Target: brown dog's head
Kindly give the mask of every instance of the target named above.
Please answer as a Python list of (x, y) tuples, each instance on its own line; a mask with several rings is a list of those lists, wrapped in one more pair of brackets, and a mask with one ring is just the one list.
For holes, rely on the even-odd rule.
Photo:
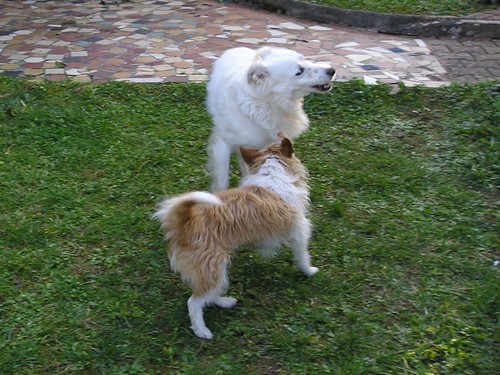
[(245, 148), (240, 146), (240, 152), (244, 161), (248, 166), (251, 174), (257, 173), (260, 167), (270, 158), (278, 159), (285, 168), (289, 174), (296, 176), (300, 180), (305, 181), (307, 177), (307, 172), (300, 161), (295, 156), (294, 148), (292, 143), (284, 131), (279, 131), (278, 136), (282, 138), (281, 142), (272, 144), (260, 150)]
[(282, 138), (282, 141), (279, 143), (272, 144), (260, 150), (245, 148), (240, 146), (240, 152), (244, 160), (250, 168), (253, 164), (254, 166), (256, 160), (263, 157), (266, 159), (270, 156), (280, 156), (286, 158), (290, 158), (294, 157), (294, 152), (293, 145), (291, 141), (283, 131), (278, 132), (278, 136)]

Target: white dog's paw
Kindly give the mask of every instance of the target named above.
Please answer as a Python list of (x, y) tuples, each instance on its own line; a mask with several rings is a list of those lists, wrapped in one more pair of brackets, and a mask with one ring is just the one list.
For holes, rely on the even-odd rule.
[(216, 301), (215, 299), (215, 304), (220, 307), (223, 308), (229, 309), (235, 307), (237, 303), (237, 299), (236, 299), (232, 297), (217, 297)]
[(320, 271), (319, 270), (317, 267), (308, 267), (308, 268), (304, 270), (304, 273), (308, 276), (312, 276)]
[(194, 330), (193, 331), (198, 338), (206, 340), (211, 340), (213, 337), (213, 335), (210, 330), (206, 327), (200, 327), (194, 328), (196, 327), (190, 327)]

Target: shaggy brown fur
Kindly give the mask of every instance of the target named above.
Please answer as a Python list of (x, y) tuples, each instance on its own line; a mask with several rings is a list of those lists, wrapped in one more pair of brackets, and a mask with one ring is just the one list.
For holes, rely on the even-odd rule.
[(305, 215), (305, 208), (308, 202), (306, 177), (307, 171), (295, 156), (291, 142), (281, 133), (284, 138), (281, 143), (272, 145), (260, 151), (256, 150), (241, 149), (242, 157), (249, 166), (250, 174), (242, 183), (241, 187), (213, 194), (201, 192), (190, 193), (164, 201), (161, 208), (154, 216), (162, 221), (162, 228), (169, 243), (169, 257), (172, 267), (192, 289), (193, 293), (188, 303), (193, 330), (201, 338), (211, 338), (212, 334), (203, 322), (202, 309), (205, 304), (215, 303), (223, 307), (229, 307), (236, 301), (229, 297), (221, 297), (228, 285), (227, 269), (233, 252), (241, 245), (254, 244), (274, 248), (290, 240), (298, 265), (306, 274), (311, 275), (318, 271), (310, 265), (307, 243), (310, 235), (310, 224)]
[(175, 215), (177, 219), (167, 230), (175, 234), (169, 239), (169, 259), (175, 258), (175, 265), (174, 270), (180, 273), (193, 290), (193, 296), (200, 296), (212, 289), (221, 287), (222, 269), (228, 264), (231, 254), (241, 245), (257, 243), (276, 236), (285, 236), (292, 229), (298, 213), (287, 203), (273, 193), (265, 189), (253, 186), (245, 188), (233, 189), (214, 194), (222, 200), (223, 205), (202, 204), (191, 201), (186, 201), (175, 208)]

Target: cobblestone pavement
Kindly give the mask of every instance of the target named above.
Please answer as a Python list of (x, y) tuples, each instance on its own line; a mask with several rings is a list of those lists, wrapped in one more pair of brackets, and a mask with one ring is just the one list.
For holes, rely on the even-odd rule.
[(442, 39), (432, 38), (428, 38), (424, 40), (433, 54), (440, 62), (448, 74), (449, 79), (455, 82), (465, 82), (472, 83), (480, 81), (492, 80), (496, 80), (500, 79), (500, 40), (496, 39), (462, 39), (460, 40), (448, 38)]
[[(373, 33), (369, 31), (315, 23), (240, 5), (209, 0), (197, 1), (136, 0), (132, 2), (101, 4), (97, 1), (71, 0), (49, 1), (48, 0), (0, 1), (0, 74), (38, 79), (61, 80), (68, 78), (82, 82), (104, 82), (110, 80), (123, 80), (135, 82), (170, 82), (207, 81), (214, 60), (226, 49), (235, 46), (247, 46), (253, 48), (265, 45), (281, 46), (297, 50), (312, 60), (331, 62), (337, 69), (339, 79), (347, 80), (357, 77), (369, 83), (383, 82), (436, 87), (449, 84), (452, 80), (471, 81), (499, 77), (499, 40), (469, 41), (427, 39)], [(474, 67), (467, 68), (469, 60)], [(490, 64), (483, 68), (481, 63)]]

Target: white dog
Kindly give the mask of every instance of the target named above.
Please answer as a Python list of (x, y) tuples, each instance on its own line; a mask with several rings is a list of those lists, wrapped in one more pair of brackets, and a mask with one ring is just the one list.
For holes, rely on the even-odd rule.
[(308, 244), (311, 233), (311, 225), (306, 216), (308, 203), (307, 171), (295, 156), (291, 141), (281, 132), (282, 142), (271, 145), (260, 151), (251, 149), (241, 148), (242, 159), (248, 164), (250, 174), (242, 180), (240, 187), (213, 194), (205, 192), (192, 192), (163, 201), (154, 217), (162, 222), (162, 227), (169, 244), (169, 256), (172, 269), (181, 274), (181, 278), (192, 288), (193, 293), (187, 302), (192, 330), (199, 338), (210, 339), (214, 336), (206, 326), (203, 317), (203, 306), (214, 304), (223, 308), (231, 308), (237, 303), (236, 299), (224, 296), (228, 283), (228, 269), (231, 257), (238, 246), (246, 244), (257, 244), (264, 254), (272, 255), (283, 242), (292, 248), (296, 262), (301, 271), (310, 276), (318, 272), (317, 268), (311, 266)]
[[(332, 87), (335, 71), (329, 64), (306, 61), (304, 56), (294, 51), (282, 48), (266, 47), (255, 50), (240, 47), (225, 51), (215, 64), (208, 86), (207, 106), (214, 125), (208, 147), (209, 167), (212, 177), (212, 191), (220, 191), (229, 187), (230, 156), (237, 151), (239, 147), (261, 148), (278, 140), (277, 133), (283, 130), (292, 140), (308, 128), (309, 120), (303, 109), (303, 98), (311, 92), (328, 92)], [(245, 165), (239, 156), (239, 162), (243, 177), (247, 173)]]

